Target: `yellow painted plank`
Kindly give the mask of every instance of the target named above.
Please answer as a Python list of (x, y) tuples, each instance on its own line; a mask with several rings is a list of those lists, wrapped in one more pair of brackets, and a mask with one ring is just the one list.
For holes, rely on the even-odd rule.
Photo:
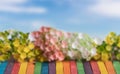
[(56, 74), (64, 74), (63, 71), (63, 63), (59, 61), (57, 61), (56, 64)]
[(27, 64), (29, 63), (26, 62), (22, 62), (24, 63), (21, 63), (20, 69), (18, 74), (26, 74)]
[(97, 63), (100, 70), (101, 74), (108, 74), (107, 70), (104, 63), (105, 62), (99, 61)]

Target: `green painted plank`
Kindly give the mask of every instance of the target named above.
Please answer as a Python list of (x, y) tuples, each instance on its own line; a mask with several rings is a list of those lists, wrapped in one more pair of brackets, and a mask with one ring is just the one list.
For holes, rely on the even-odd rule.
[(113, 63), (114, 69), (115, 67), (116, 74), (120, 74), (120, 62), (116, 61), (114, 61)]
[(34, 74), (41, 74), (41, 62), (37, 62), (36, 61), (35, 66)]
[(77, 61), (77, 64), (78, 74), (85, 74), (84, 70), (83, 63), (79, 61)]

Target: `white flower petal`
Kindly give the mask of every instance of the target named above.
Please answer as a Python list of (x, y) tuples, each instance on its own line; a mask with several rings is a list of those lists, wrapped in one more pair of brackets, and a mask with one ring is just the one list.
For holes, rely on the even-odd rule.
[(77, 47), (76, 43), (72, 43), (72, 48), (76, 49)]
[(73, 59), (74, 53), (73, 55), (73, 51), (68, 51), (67, 55), (72, 59)]
[(81, 46), (78, 50), (81, 52), (84, 52), (84, 48), (82, 47)]
[(78, 36), (79, 39), (83, 39), (84, 38), (84, 34), (83, 33), (79, 33)]
[(96, 49), (94, 48), (92, 49), (91, 50), (91, 54), (92, 56), (96, 55)]
[(82, 53), (82, 57), (85, 59), (87, 59), (89, 57), (90, 53), (85, 49)]
[(6, 38), (11, 39), (13, 37), (10, 35)]
[(4, 40), (4, 38), (2, 37), (0, 37), (0, 40)]
[(28, 38), (30, 41), (34, 41), (35, 40), (31, 33), (30, 33), (28, 37)]
[(95, 44), (100, 45), (102, 44), (102, 40), (98, 38), (94, 38), (94, 40)]

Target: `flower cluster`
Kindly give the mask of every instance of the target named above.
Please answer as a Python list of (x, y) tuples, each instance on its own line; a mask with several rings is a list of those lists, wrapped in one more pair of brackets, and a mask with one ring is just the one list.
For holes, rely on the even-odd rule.
[(93, 56), (94, 60), (99, 60), (106, 61), (111, 59), (111, 46), (109, 46), (103, 41), (104, 42), (100, 45), (99, 45), (96, 47), (97, 51), (97, 55), (95, 55), (94, 58)]
[(39, 48), (42, 52), (44, 57), (45, 57), (49, 60), (48, 61), (58, 60), (60, 61), (66, 59), (82, 60), (81, 59), (89, 60), (94, 56), (96, 55), (96, 46), (93, 44), (98, 44), (98, 41), (95, 40), (91, 38), (86, 34), (80, 33), (69, 33), (54, 29), (55, 28), (45, 27), (41, 27), (39, 31), (35, 31), (32, 33), (35, 46), (35, 47)]
[(67, 41), (68, 41), (68, 49), (67, 56), (71, 59), (75, 59), (79, 60), (83, 59), (88, 61), (89, 60), (95, 55), (96, 55), (96, 49), (94, 45), (94, 43), (95, 43), (93, 39), (88, 36), (87, 34), (79, 33), (75, 33), (71, 34), (71, 35)]
[(120, 35), (116, 35), (114, 32), (110, 32), (106, 37), (102, 44), (97, 46), (97, 54), (94, 58), (94, 59), (99, 60), (99, 59), (103, 61), (112, 60), (116, 60), (114, 59), (120, 60)]
[(9, 59), (12, 58), (20, 62), (27, 61), (31, 61), (31, 62), (35, 60), (36, 60), (36, 55), (37, 57), (40, 53), (41, 52), (36, 49), (34, 49), (34, 45), (32, 41), (30, 41), (28, 35), (29, 37), (29, 33), (25, 33), (17, 31), (11, 30), (6, 30), (8, 31), (0, 32), (0, 61), (4, 61)]
[(80, 33), (70, 33), (59, 30), (49, 27), (44, 27), (44, 26), (39, 29), (39, 30), (29, 33), (24, 33), (19, 31), (9, 30), (2, 32), (0, 32), (0, 62), (3, 61), (7, 60), (11, 58), (18, 61), (19, 62), (28, 61), (32, 62), (37, 61), (60, 61), (68, 59), (71, 60), (84, 60), (88, 61), (92, 59), (97, 60), (107, 61), (108, 60), (120, 60), (120, 35), (115, 34), (114, 32), (110, 32), (103, 41), (97, 38), (92, 38), (87, 35), (88, 34)]
[(60, 50), (63, 50), (67, 48), (67, 42), (65, 40), (65, 35), (67, 35), (63, 32), (49, 27), (43, 27), (45, 26), (41, 27), (39, 31), (34, 31), (32, 34), (34, 38), (34, 42), (35, 46), (36, 47), (40, 49), (40, 51), (42, 51), (44, 57), (45, 57), (49, 60), (47, 61), (60, 60), (58, 61), (64, 60), (65, 57), (62, 51)]
[(40, 54), (37, 49), (34, 49), (34, 45), (29, 39), (29, 33), (25, 33), (16, 31), (12, 31), (11, 34), (12, 38), (11, 39), (11, 43), (13, 44), (11, 44), (13, 51), (12, 50), (12, 55), (14, 59), (20, 62), (27, 61), (34, 62), (32, 61), (36, 60), (36, 56), (38, 56)]
[(115, 34), (117, 33), (111, 32), (107, 35), (107, 36), (105, 40), (105, 41), (107, 45), (106, 49), (109, 51), (111, 51), (111, 55), (113, 55), (113, 57), (111, 58), (115, 59), (120, 60), (120, 35)]
[(11, 52), (11, 48), (12, 50), (10, 40), (8, 39), (9, 35), (8, 31), (3, 31), (5, 32), (0, 32), (0, 61), (4, 61), (8, 59), (9, 59), (11, 54), (8, 52)]

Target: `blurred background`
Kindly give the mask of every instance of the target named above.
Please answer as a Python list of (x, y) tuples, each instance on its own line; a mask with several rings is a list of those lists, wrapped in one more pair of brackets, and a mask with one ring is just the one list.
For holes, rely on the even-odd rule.
[(93, 37), (95, 36), (100, 38), (104, 38), (109, 32), (113, 31), (119, 34), (120, 32), (120, 0), (0, 0), (0, 31), (6, 30), (9, 29), (14, 29), (19, 30), (25, 32), (30, 32), (34, 30), (38, 30), (40, 26), (48, 26), (56, 28), (62, 30), (72, 32), (79, 32), (86, 33), (92, 36)]

